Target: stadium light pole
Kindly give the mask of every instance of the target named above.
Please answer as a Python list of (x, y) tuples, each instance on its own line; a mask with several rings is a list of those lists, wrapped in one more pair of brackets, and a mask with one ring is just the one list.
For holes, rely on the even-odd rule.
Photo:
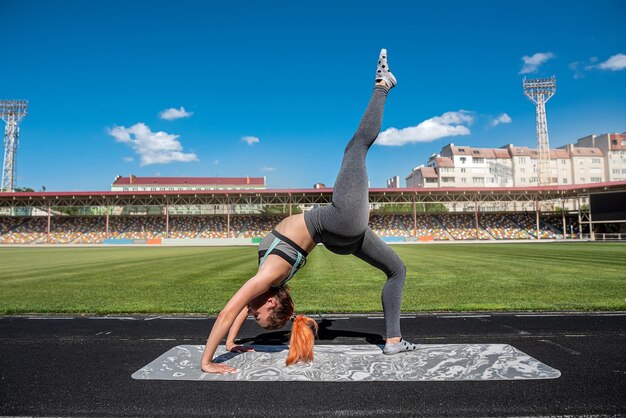
[(22, 118), (27, 115), (28, 103), (26, 100), (0, 100), (0, 118), (5, 122), (4, 153), (4, 159), (2, 175), (2, 181), (0, 185), (0, 192), (12, 192), (14, 188), (16, 173), (15, 158), (18, 146), (19, 129), (18, 125)]
[(537, 141), (538, 156), (537, 165), (537, 171), (538, 185), (541, 186), (549, 185), (551, 181), (550, 176), (550, 153), (547, 122), (545, 107), (545, 103), (553, 96), (556, 90), (556, 78), (553, 76), (548, 78), (528, 79), (524, 78), (523, 81), (524, 94), (536, 105), (536, 119)]

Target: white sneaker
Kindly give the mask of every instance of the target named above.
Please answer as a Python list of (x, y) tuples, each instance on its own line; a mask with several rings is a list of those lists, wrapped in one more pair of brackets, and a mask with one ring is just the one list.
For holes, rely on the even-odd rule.
[(375, 81), (377, 82), (383, 80), (387, 85), (389, 89), (393, 88), (397, 83), (395, 76), (390, 72), (389, 67), (387, 60), (387, 49), (381, 49), (381, 50), (377, 66), (376, 76)]
[(398, 353), (402, 352), (413, 351), (417, 350), (418, 345), (409, 342), (403, 339), (401, 339), (399, 343), (393, 344), (386, 344), (383, 350), (383, 354), (389, 355)]

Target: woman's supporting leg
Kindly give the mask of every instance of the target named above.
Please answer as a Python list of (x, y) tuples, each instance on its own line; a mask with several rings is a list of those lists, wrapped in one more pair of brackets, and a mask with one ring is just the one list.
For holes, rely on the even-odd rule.
[(354, 255), (381, 270), (388, 276), (382, 292), (382, 300), (386, 330), (386, 344), (383, 351), (384, 354), (394, 354), (402, 352), (416, 350), (418, 346), (401, 338), (400, 319), (402, 296), (406, 273), (406, 267), (398, 255), (378, 236), (369, 228), (367, 228), (361, 248), (354, 253)]
[(361, 248), (353, 254), (371, 265), (383, 271), (387, 276), (387, 280), (383, 288), (382, 295), (382, 302), (385, 320), (386, 332), (386, 338), (401, 337), (400, 324), (400, 315), (403, 289), (406, 275), (406, 268), (399, 256), (395, 253), (391, 247), (387, 244), (368, 227), (365, 234)]

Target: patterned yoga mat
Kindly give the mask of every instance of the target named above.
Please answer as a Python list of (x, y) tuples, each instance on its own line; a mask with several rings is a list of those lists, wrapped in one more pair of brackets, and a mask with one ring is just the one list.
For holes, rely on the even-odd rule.
[(382, 354), (381, 347), (374, 345), (315, 345), (315, 361), (310, 364), (301, 364), (285, 367), (288, 347), (283, 345), (276, 346), (264, 345), (253, 346), (256, 352), (238, 353), (226, 352), (224, 345), (217, 349), (215, 362), (222, 362), (238, 369), (239, 373), (222, 375), (203, 373), (200, 369), (200, 361), (204, 347), (200, 345), (181, 345), (174, 347), (134, 373), (132, 379), (230, 381), (432, 381), (522, 380), (527, 379), (552, 379), (560, 377), (560, 372), (507, 344), (423, 344), (415, 351), (390, 356)]

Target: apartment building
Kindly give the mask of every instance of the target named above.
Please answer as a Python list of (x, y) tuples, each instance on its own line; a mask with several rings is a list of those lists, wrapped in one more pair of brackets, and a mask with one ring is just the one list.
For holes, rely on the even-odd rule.
[[(448, 144), (437, 154), (432, 154), (426, 164), (413, 168), (410, 174), (405, 178), (407, 187), (435, 188), (440, 187), (515, 187), (536, 186), (538, 182), (537, 168), (538, 150), (525, 147), (517, 147), (510, 143), (500, 148), (478, 148)], [(568, 144), (550, 151), (549, 177), (551, 184), (582, 184), (609, 181), (626, 180), (626, 133), (614, 134), (592, 135), (582, 138), (575, 144)]]
[(626, 180), (626, 133), (618, 134), (612, 134), (590, 135), (579, 139), (575, 145), (576, 148), (583, 147), (597, 148), (601, 149), (604, 154), (604, 178), (608, 181), (615, 181)]

